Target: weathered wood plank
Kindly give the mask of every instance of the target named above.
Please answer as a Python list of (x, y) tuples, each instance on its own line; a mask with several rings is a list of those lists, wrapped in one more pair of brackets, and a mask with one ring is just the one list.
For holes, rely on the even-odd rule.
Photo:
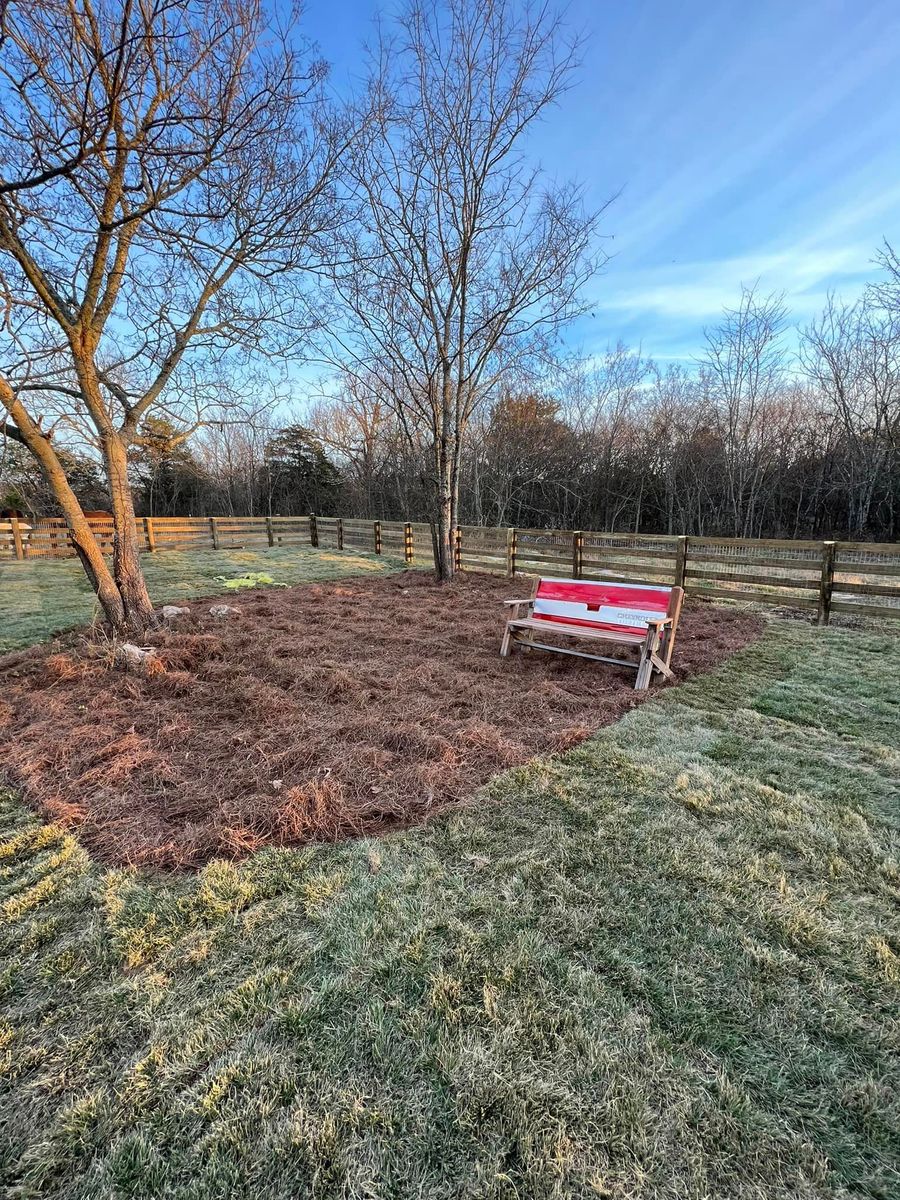
[(835, 574), (844, 575), (872, 575), (900, 577), (900, 560), (895, 564), (888, 564), (856, 563), (852, 564), (840, 563), (835, 563)]
[(892, 618), (896, 619), (900, 618), (900, 606), (885, 606), (857, 603), (850, 601), (832, 601), (831, 608), (833, 612)]
[(900, 555), (900, 543), (878, 543), (843, 541), (835, 541), (836, 554), (840, 555), (843, 551), (857, 551), (881, 553)]
[(817, 554), (806, 558), (791, 558), (772, 556), (734, 555), (712, 555), (695, 552), (692, 538), (688, 561), (692, 568), (698, 560), (704, 563), (717, 564), (753, 566), (773, 566), (788, 569), (807, 570), (819, 574), (821, 567), (821, 555)]
[(900, 584), (844, 583), (835, 580), (833, 587), (833, 594), (856, 594), (878, 596), (900, 597)]
[(751, 573), (738, 574), (731, 572), (688, 567), (685, 574), (688, 579), (709, 579), (736, 583), (759, 584), (775, 587), (798, 589), (819, 589), (819, 578), (792, 578), (776, 577), (765, 574)]
[(517, 548), (517, 559), (519, 566), (524, 568), (527, 563), (544, 564), (558, 567), (562, 573), (568, 577), (571, 575), (571, 557), (567, 555), (563, 556), (538, 553), (530, 551), (519, 544)]
[(596, 545), (587, 540), (584, 544), (584, 561), (594, 560), (601, 556), (603, 560), (618, 558), (659, 559), (674, 562), (677, 558), (677, 549), (668, 549), (664, 550), (617, 546), (607, 547)]
[(782, 539), (750, 539), (705, 537), (691, 535), (691, 550), (700, 549), (704, 547), (717, 545), (770, 548), (800, 549), (820, 551), (822, 541)]
[(686, 589), (688, 595), (699, 598), (718, 599), (729, 599), (745, 601), (753, 603), (765, 603), (788, 608), (793, 607), (818, 608), (818, 597), (788, 597), (763, 593), (754, 590), (746, 592), (717, 588), (703, 588), (693, 587), (689, 585)]

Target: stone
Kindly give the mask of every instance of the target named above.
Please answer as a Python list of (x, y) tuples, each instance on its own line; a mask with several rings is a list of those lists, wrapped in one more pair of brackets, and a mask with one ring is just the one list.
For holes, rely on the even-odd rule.
[(240, 615), (240, 610), (232, 606), (224, 604), (218, 604), (210, 606), (209, 614), (215, 618), (226, 618), (232, 615)]
[(118, 654), (128, 669), (145, 670), (150, 660), (156, 659), (155, 651), (151, 648), (143, 648), (131, 643), (125, 642), (119, 648)]
[(173, 605), (164, 605), (160, 611), (162, 619), (166, 621), (170, 621), (175, 620), (182, 616), (190, 615), (190, 608), (186, 607), (181, 607)]

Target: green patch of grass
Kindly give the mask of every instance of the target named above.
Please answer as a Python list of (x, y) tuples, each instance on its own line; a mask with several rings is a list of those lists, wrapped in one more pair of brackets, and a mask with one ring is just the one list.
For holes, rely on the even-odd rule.
[(161, 877), (96, 867), (65, 832), (41, 825), (10, 796), (3, 803), (0, 854), (0, 1066), (0, 1180), (17, 1197), (413, 1197), (763, 1197), (801, 1198), (894, 1197), (900, 1187), (900, 967), (899, 643), (897, 638), (774, 623), (765, 638), (710, 675), (664, 693), (575, 750), (499, 776), (469, 809), (377, 842), (266, 850), (239, 865), (214, 862), (198, 875)]
[[(391, 569), (397, 565), (393, 560), (355, 551), (321, 551), (299, 546), (254, 550), (218, 550), (164, 551), (143, 556), (141, 560), (152, 599), (158, 604), (224, 593), (230, 589), (221, 581), (263, 572), (283, 584), (333, 580), (346, 575)], [(37, 642), (73, 626), (90, 622), (99, 609), (80, 563), (76, 559), (0, 562), (0, 653)]]

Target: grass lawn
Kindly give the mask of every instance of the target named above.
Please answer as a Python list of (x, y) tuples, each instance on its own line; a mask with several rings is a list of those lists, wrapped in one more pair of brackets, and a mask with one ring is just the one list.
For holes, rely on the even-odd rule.
[[(217, 576), (236, 577), (250, 572), (268, 572), (279, 583), (292, 584), (333, 579), (349, 574), (390, 569), (394, 561), (357, 551), (321, 551), (299, 546), (254, 550), (219, 550), (163, 551), (142, 556), (141, 560), (154, 604), (226, 592)], [(99, 609), (78, 559), (60, 560), (0, 561), (0, 653), (31, 644), (72, 626), (89, 622)]]
[(476, 1198), (888, 1198), (900, 1195), (900, 797), (900, 639), (892, 635), (773, 623), (767, 636), (715, 671), (636, 709), (579, 748), (498, 776), (473, 807), (386, 839), (259, 853), (238, 867), (215, 861), (197, 875), (165, 876), (97, 868), (72, 836), (40, 824), (10, 795), (3, 803), (0, 890), (3, 1007), (0, 1179), (10, 1196), (84, 1198)]

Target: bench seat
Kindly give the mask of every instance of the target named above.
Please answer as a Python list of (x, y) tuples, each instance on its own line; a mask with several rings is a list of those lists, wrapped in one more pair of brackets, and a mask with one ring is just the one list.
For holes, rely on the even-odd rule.
[(562, 622), (551, 623), (540, 618), (512, 618), (508, 623), (515, 628), (540, 630), (544, 633), (557, 634), (566, 634), (584, 639), (591, 639), (639, 645), (645, 640), (645, 632), (632, 632), (623, 630), (595, 629), (585, 626), (570, 626)]

